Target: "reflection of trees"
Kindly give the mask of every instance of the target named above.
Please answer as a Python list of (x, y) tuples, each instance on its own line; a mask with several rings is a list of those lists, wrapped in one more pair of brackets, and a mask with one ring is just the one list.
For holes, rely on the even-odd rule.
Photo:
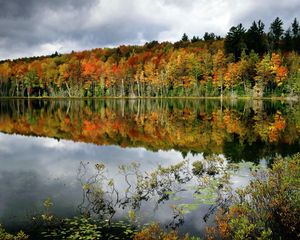
[(264, 157), (269, 160), (272, 160), (279, 152), (283, 156), (288, 156), (298, 152), (299, 150), (299, 143), (295, 143), (291, 144), (285, 142), (281, 143), (273, 144), (269, 145), (265, 142), (259, 141), (254, 142), (250, 144), (248, 143), (240, 144), (239, 139), (236, 138), (229, 142), (224, 142), (224, 147), (223, 152), (226, 157), (230, 162), (234, 162), (238, 163), (243, 159), (244, 161), (258, 163)]
[[(60, 139), (70, 139), (76, 141), (87, 142), (102, 145), (119, 145), (123, 147), (144, 147), (152, 151), (175, 149), (182, 152), (183, 156), (190, 152), (195, 153), (203, 152), (207, 154), (216, 153), (223, 153), (233, 158), (237, 152), (239, 159), (256, 160), (274, 153), (283, 153), (281, 146), (298, 145), (300, 132), (300, 111), (288, 104), (276, 102), (263, 102), (258, 111), (255, 107), (256, 103), (238, 101), (234, 103), (224, 101), (221, 109), (220, 101), (206, 100), (169, 100), (153, 99), (125, 100), (109, 99), (111, 100), (75, 100), (71, 101), (59, 100), (54, 101), (40, 100), (9, 100), (0, 102), (0, 131), (8, 133), (15, 133), (29, 135), (45, 136)], [(253, 150), (253, 146), (260, 146), (256, 154), (249, 157), (249, 152)]]
[[(171, 219), (167, 226), (175, 228), (184, 223), (184, 216), (187, 210), (191, 208), (198, 208), (202, 203), (211, 205), (210, 209), (204, 217), (206, 221), (210, 215), (214, 213), (215, 209), (224, 203), (224, 197), (223, 192), (228, 190), (228, 183), (229, 175), (225, 170), (225, 166), (223, 160), (216, 156), (211, 156), (199, 161), (191, 167), (188, 161), (183, 161), (177, 164), (166, 167), (159, 166), (151, 172), (145, 172), (141, 170), (141, 166), (134, 162), (129, 165), (121, 165), (118, 170), (118, 174), (111, 178), (105, 167), (102, 163), (97, 164), (93, 167), (86, 163), (81, 163), (78, 172), (78, 180), (80, 181), (83, 191), (83, 200), (79, 207), (81, 213), (88, 216), (92, 216), (111, 221), (115, 216), (118, 211), (127, 211), (131, 220), (135, 220), (136, 216), (136, 212), (143, 208), (143, 204), (147, 203), (154, 204), (153, 212), (162, 204), (171, 201), (171, 206), (172, 214)], [(178, 204), (177, 198), (183, 201), (180, 196), (182, 192), (189, 193), (189, 200), (194, 199), (192, 204)]]

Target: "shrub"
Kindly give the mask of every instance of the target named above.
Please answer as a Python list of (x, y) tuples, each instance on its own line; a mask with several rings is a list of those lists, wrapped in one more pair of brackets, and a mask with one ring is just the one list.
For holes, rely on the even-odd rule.
[(266, 169), (254, 171), (254, 178), (246, 188), (237, 190), (233, 203), (225, 213), (218, 213), (217, 220), (219, 233), (223, 239), (300, 239), (300, 153), (291, 158), (276, 158), (271, 170)]
[(191, 165), (193, 165), (193, 169), (192, 170), (193, 174), (197, 176), (201, 176), (204, 172), (204, 167), (202, 162), (200, 161), (196, 161)]
[(199, 238), (191, 237), (187, 236), (189, 235), (182, 236), (184, 237), (179, 236), (177, 232), (173, 230), (167, 232), (162, 229), (157, 223), (154, 223), (142, 229), (140, 232), (136, 233), (133, 239), (134, 240), (200, 240)]

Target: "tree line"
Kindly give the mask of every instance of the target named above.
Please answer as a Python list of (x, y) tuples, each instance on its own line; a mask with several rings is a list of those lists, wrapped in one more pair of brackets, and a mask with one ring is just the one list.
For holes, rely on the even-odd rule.
[(56, 53), (49, 56), (46, 56), (0, 61), (0, 96), (25, 97), (37, 96), (52, 97), (173, 97), (244, 96), (262, 97), (267, 96), (287, 96), (292, 97), (300, 95), (300, 27), (296, 18), (289, 28), (284, 32), (282, 19), (277, 18), (271, 23), (269, 32), (265, 32), (262, 21), (254, 22), (247, 31), (242, 24), (232, 27), (224, 38), (217, 36), (213, 33), (205, 33), (202, 39), (196, 36), (190, 39), (185, 33), (181, 40), (176, 43), (151, 41), (141, 46), (120, 46), (116, 48), (99, 48), (87, 51), (60, 54)]
[(240, 58), (243, 51), (249, 54), (251, 50), (261, 55), (268, 53), (271, 53), (275, 51), (293, 51), (300, 52), (300, 30), (298, 20), (295, 18), (293, 22), (289, 28), (284, 32), (283, 25), (283, 21), (278, 17), (270, 24), (270, 29), (268, 33), (264, 32), (265, 26), (263, 22), (259, 20), (258, 22), (254, 21), (251, 26), (247, 31), (242, 24), (232, 27), (228, 33), (225, 39), (225, 51), (229, 54), (233, 54), (236, 60)]

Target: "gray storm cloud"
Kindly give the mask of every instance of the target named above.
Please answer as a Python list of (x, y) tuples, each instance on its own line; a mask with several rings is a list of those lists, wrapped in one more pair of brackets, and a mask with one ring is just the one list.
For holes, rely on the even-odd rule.
[(265, 22), (267, 31), (270, 22), (278, 16), (284, 20), (286, 28), (300, 12), (300, 2), (296, 0), (278, 1), (264, 0), (247, 0), (243, 1), (235, 0), (185, 0), (130, 0), (126, 1), (120, 0), (67, 0), (63, 1), (57, 0), (0, 0), (0, 59), (49, 54), (56, 51), (63, 52), (109, 46), (115, 46), (121, 44), (142, 44), (147, 41), (155, 40), (164, 41), (177, 41), (185, 31), (189, 36), (196, 35), (203, 36), (204, 32), (213, 32), (224, 36), (230, 27), (241, 22), (246, 26), (250, 25), (253, 20), (261, 19)]

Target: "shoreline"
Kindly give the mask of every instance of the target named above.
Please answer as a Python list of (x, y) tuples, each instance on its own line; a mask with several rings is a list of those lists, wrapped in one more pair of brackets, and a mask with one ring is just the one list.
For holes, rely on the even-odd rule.
[(204, 97), (206, 96), (200, 97), (187, 96), (181, 97), (128, 97), (130, 96), (122, 97), (110, 97), (112, 96), (106, 97), (36, 97), (38, 96), (30, 97), (20, 97), (12, 96), (14, 97), (4, 96), (0, 96), (0, 100), (11, 99), (28, 99), (33, 100), (37, 99), (42, 100), (90, 100), (95, 99), (93, 100), (100, 99), (114, 99), (119, 100), (124, 99), (128, 100), (147, 99), (180, 99), (185, 100), (183, 99), (192, 100), (244, 100), (267, 100), (282, 101), (286, 101), (299, 102), (300, 98), (296, 96), (297, 97), (256, 97), (242, 96), (232, 97), (228, 96), (220, 97), (222, 96), (208, 97)]

